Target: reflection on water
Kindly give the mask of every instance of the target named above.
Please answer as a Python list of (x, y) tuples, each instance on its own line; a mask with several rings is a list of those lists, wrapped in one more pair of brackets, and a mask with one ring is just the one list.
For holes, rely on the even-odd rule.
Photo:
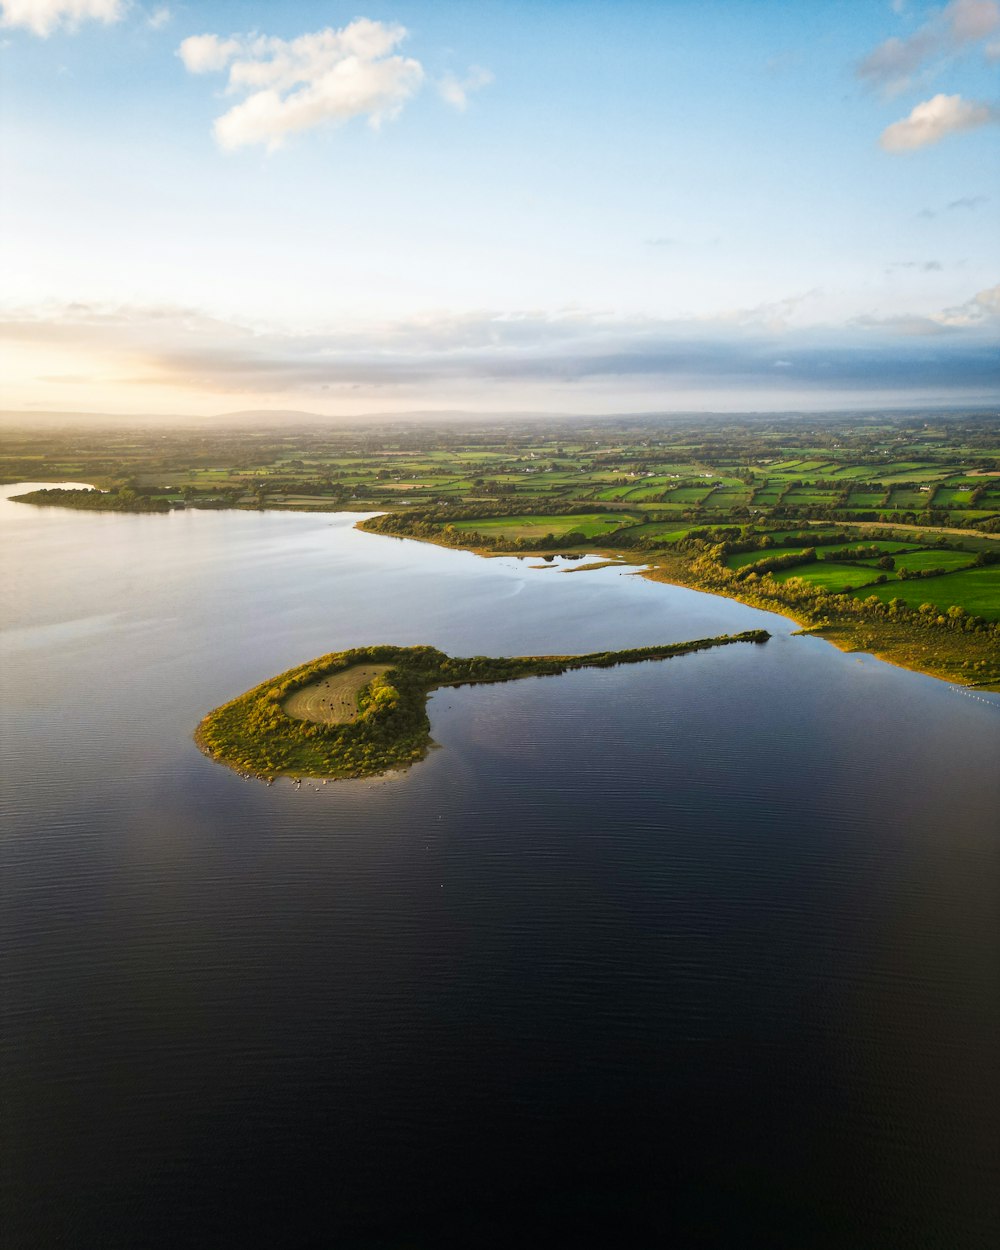
[[(16, 1246), (561, 1244), (595, 1230), (619, 1244), (989, 1246), (996, 1242), (997, 817), (1000, 699), (957, 694), (947, 685), (791, 635), (792, 623), (723, 599), (650, 583), (612, 568), (571, 575), (355, 532), (351, 516), (179, 512), (166, 517), (80, 514), (3, 503), (3, 940), (8, 1243)], [(203, 712), (271, 674), (326, 651), (375, 642), (430, 643), (454, 654), (556, 653), (639, 646), (761, 626), (775, 635), (765, 647), (729, 648), (653, 664), (434, 693), (429, 705), (437, 750), (409, 773), (381, 782), (261, 787), (203, 759), (189, 737)]]

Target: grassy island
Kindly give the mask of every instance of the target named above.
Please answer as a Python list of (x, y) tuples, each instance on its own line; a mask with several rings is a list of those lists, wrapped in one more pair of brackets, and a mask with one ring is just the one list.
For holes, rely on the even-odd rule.
[(369, 776), (408, 766), (423, 757), (431, 743), (426, 708), (426, 695), (438, 687), (509, 681), (524, 677), (556, 675), (575, 669), (652, 661), (739, 642), (763, 643), (770, 637), (766, 631), (758, 630), (660, 646), (571, 656), (483, 657), (453, 658), (432, 647), (373, 646), (326, 655), (274, 677), (210, 713), (196, 730), (196, 742), (207, 755), (244, 774), (264, 778), (286, 775), (328, 778)]

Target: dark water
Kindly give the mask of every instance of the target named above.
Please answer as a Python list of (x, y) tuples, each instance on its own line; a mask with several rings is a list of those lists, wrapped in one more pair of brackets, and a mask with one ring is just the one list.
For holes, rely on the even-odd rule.
[[(2, 906), (4, 1245), (11, 1247), (572, 1245), (588, 1234), (613, 1245), (986, 1247), (997, 1244), (1000, 807), (1000, 703), (790, 634), (791, 623), (727, 601), (604, 571), (570, 574), (361, 534), (343, 517), (239, 513), (93, 517), (4, 503)], [(647, 665), (435, 694), (430, 711), (439, 751), (402, 778), (296, 789), (245, 782), (200, 756), (189, 735), (204, 711), (272, 673), (324, 651), (373, 642), (433, 643), (455, 654), (561, 652), (642, 645), (765, 625), (773, 641)]]

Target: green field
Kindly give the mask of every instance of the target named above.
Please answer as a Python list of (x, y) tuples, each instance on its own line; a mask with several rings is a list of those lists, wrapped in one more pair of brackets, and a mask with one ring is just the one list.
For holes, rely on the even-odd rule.
[(626, 532), (630, 538), (649, 538), (665, 544), (674, 543), (686, 535), (690, 527), (679, 528), (674, 525), (660, 521), (640, 523), (629, 527)]
[(807, 548), (783, 547), (778, 548), (758, 549), (746, 552), (739, 552), (728, 557), (725, 562), (728, 568), (735, 569), (756, 563), (761, 560), (775, 555), (800, 554)]
[[(905, 552), (893, 557), (896, 570), (921, 571), (933, 568), (941, 568), (949, 571), (971, 566), (975, 558), (974, 554), (947, 550), (928, 550)], [(876, 565), (878, 561), (862, 561), (866, 564)]]
[[(853, 552), (861, 551), (871, 547), (877, 547), (881, 552), (894, 555), (900, 552), (906, 553), (914, 549), (915, 544), (890, 540), (884, 540), (877, 537), (856, 542), (836, 543), (830, 544), (830, 550)], [(817, 544), (818, 558), (823, 559), (823, 547)]]
[(480, 518), (454, 522), (454, 528), (459, 531), (480, 533), (491, 536), (498, 535), (511, 538), (538, 538), (550, 534), (557, 538), (571, 532), (578, 532), (589, 538), (606, 534), (638, 519), (633, 514), (617, 512), (608, 514), (540, 515), (527, 515), (497, 518)]
[(831, 561), (819, 561), (776, 572), (770, 575), (781, 584), (794, 577), (801, 578), (807, 582), (835, 592), (844, 591), (847, 587), (856, 588), (874, 581), (880, 571), (875, 569), (869, 570), (856, 565), (841, 564)]
[(930, 603), (943, 610), (952, 605), (961, 606), (971, 615), (990, 621), (1000, 621), (1000, 564), (984, 568), (970, 569), (932, 578), (903, 581), (896, 580), (883, 585), (866, 589), (862, 597), (874, 592), (884, 603), (898, 597), (911, 607), (916, 608), (925, 603)]

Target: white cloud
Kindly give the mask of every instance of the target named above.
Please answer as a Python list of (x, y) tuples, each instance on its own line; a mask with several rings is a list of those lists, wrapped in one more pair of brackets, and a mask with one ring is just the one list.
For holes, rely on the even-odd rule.
[(938, 318), (942, 323), (951, 326), (974, 326), (1000, 319), (1000, 284), (990, 288), (984, 289), (963, 304), (943, 311)]
[(222, 39), (211, 34), (190, 37), (181, 43), (178, 53), (188, 71), (197, 74), (229, 70), (227, 93), (245, 93), (245, 98), (215, 120), (214, 131), (218, 144), (229, 149), (263, 143), (270, 149), (278, 148), (289, 134), (363, 115), (374, 128), (396, 117), (424, 80), (424, 69), (418, 61), (394, 53), (408, 34), (403, 26), (359, 18), (340, 30), (329, 28), (288, 40), (251, 34)]
[(465, 111), (469, 95), (493, 83), (494, 77), (491, 71), (478, 66), (472, 66), (461, 80), (450, 74), (444, 76), (437, 84), (439, 93), (446, 102), (461, 111)]
[(185, 38), (177, 51), (188, 71), (195, 74), (220, 71), (243, 49), (245, 41), (240, 39), (220, 40), (217, 35), (208, 34)]
[(1000, 0), (952, 0), (942, 12), (905, 39), (893, 37), (885, 41), (859, 63), (857, 70), (858, 77), (889, 95), (897, 94), (911, 85), (911, 75), (924, 63), (934, 57), (957, 52), (964, 46), (984, 39), (1000, 27)]
[(912, 151), (935, 144), (950, 135), (975, 129), (998, 120), (996, 111), (988, 104), (965, 100), (959, 95), (938, 94), (914, 107), (909, 116), (888, 126), (879, 139), (881, 147), (888, 152)]
[(73, 29), (83, 21), (96, 20), (109, 24), (121, 19), (128, 5), (128, 0), (0, 0), (0, 25), (7, 27), (22, 27), (43, 38), (48, 36), (61, 27)]
[(154, 10), (147, 18), (147, 25), (154, 30), (158, 30), (162, 29), (169, 24), (173, 16), (171, 10), (166, 6), (161, 6)]

